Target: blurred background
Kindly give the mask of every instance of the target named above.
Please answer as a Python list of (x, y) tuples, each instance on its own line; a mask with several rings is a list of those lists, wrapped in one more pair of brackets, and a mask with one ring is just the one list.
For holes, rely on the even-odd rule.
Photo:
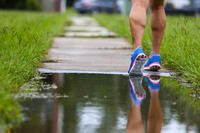
[[(73, 7), (77, 12), (82, 13), (93, 13), (91, 14), (103, 12), (108, 13), (116, 13), (128, 15), (129, 11), (131, 7), (131, 0), (13, 0), (0, 0), (0, 9), (4, 9), (25, 10), (35, 10), (55, 12), (65, 12), (66, 8), (69, 7)], [(198, 15), (200, 12), (200, 0), (166, 0), (165, 3), (166, 14), (175, 14), (194, 15)]]

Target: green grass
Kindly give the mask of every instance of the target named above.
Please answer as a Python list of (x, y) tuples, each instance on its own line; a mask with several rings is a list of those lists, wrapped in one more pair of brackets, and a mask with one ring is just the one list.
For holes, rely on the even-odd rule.
[(194, 113), (200, 112), (200, 100), (195, 96), (192, 94), (196, 94), (195, 92), (188, 88), (183, 86), (177, 82), (177, 81), (172, 78), (166, 78), (162, 77), (160, 82), (161, 84), (161, 88), (160, 86), (163, 95), (166, 95), (166, 91), (167, 93), (171, 93), (169, 101), (171, 101), (172, 104), (174, 99), (173, 97), (175, 97), (175, 98), (178, 103), (177, 103), (178, 105), (183, 107), (187, 106), (187, 107), (191, 108), (193, 113), (190, 114), (196, 114)]
[[(164, 66), (175, 71), (177, 71), (180, 77), (185, 79), (190, 83), (196, 88), (200, 89), (200, 51), (199, 53), (200, 47), (200, 40), (199, 36), (200, 32), (200, 18), (191, 17), (175, 16), (168, 16), (167, 19), (167, 25), (164, 39), (162, 45), (161, 50), (162, 62)], [(99, 14), (93, 16), (100, 24), (115, 32), (116, 32), (119, 36), (127, 38), (131, 43), (131, 36), (129, 26), (128, 16), (112, 15), (103, 14)], [(151, 33), (149, 20), (148, 18), (148, 22), (145, 34), (144, 33), (143, 46), (144, 48), (146, 53), (150, 54), (151, 44)]]
[(1, 117), (0, 122), (0, 133), (3, 123), (8, 125), (11, 123), (16, 123), (19, 117), (19, 113), (18, 104), (16, 100), (12, 99), (12, 94), (16, 93), (21, 85), (32, 77), (33, 77), (36, 72), (36, 68), (40, 65), (40, 62), (44, 55), (47, 51), (50, 46), (53, 36), (58, 34), (61, 32), (66, 21), (66, 14), (60, 14), (32, 12), (0, 11), (0, 72), (0, 102), (1, 100), (0, 109), (0, 113)]

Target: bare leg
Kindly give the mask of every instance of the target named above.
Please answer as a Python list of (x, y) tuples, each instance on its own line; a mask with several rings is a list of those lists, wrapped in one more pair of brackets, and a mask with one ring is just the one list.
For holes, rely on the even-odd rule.
[(151, 93), (151, 97), (149, 110), (148, 117), (147, 132), (150, 133), (161, 133), (162, 126), (163, 122), (163, 116), (160, 105), (159, 96), (159, 92), (154, 91), (152, 92)]
[(128, 121), (126, 129), (126, 133), (144, 133), (144, 128), (142, 120), (141, 111), (141, 106), (137, 106), (132, 102), (131, 108), (131, 112), (129, 114)]
[(153, 53), (158, 53), (159, 55), (160, 51), (160, 48), (164, 33), (166, 24), (166, 17), (164, 9), (164, 0), (150, 0), (151, 19), (152, 38), (152, 49)]
[(131, 31), (132, 36), (133, 40), (133, 45), (134, 49), (141, 46), (142, 44), (142, 40), (146, 24), (146, 11), (149, 4), (149, 0), (132, 0), (132, 6), (129, 18)]

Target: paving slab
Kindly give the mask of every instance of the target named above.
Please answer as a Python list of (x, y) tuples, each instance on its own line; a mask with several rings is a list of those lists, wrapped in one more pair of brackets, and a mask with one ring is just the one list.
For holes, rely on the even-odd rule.
[(75, 16), (71, 18), (72, 25), (77, 26), (98, 26), (99, 25), (96, 20), (90, 17), (82, 16)]
[(105, 28), (100, 26), (69, 26), (65, 27), (66, 32), (67, 31), (80, 32), (80, 31), (83, 32), (94, 32), (107, 31), (105, 32), (109, 31)]
[(61, 48), (59, 49), (67, 48), (76, 49), (76, 50), (85, 48), (98, 49), (130, 49), (131, 47), (127, 41), (125, 39), (121, 38), (70, 38), (60, 37), (56, 37), (55, 39), (54, 37), (52, 48)]
[(116, 34), (112, 32), (108, 31), (96, 31), (92, 32), (66, 32), (64, 35), (67, 37), (90, 37), (88, 38), (97, 37), (101, 37), (99, 38), (106, 37), (116, 37)]
[[(74, 64), (67, 62), (59, 62), (57, 63), (48, 63), (44, 64), (49, 66), (47, 67), (54, 70), (56, 65), (56, 69), (67, 70), (82, 71), (93, 71), (110, 72), (126, 72), (127, 74), (127, 65), (125, 70), (124, 68), (123, 70), (124, 66), (124, 65), (117, 64), (119, 65), (114, 64), (106, 65), (108, 64), (98, 63), (100, 64), (93, 63), (89, 63), (91, 64), (85, 63), (84, 65), (83, 62), (81, 62), (82, 64), (76, 63), (72, 63)], [(112, 69), (109, 68), (112, 67)]]

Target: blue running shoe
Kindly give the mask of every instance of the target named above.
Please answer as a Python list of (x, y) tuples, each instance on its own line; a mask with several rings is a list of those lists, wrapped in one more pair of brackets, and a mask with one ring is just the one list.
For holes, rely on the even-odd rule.
[(160, 76), (152, 75), (150, 76), (144, 76), (145, 81), (146, 80), (148, 87), (150, 90), (150, 92), (155, 91), (159, 91), (160, 87)]
[(132, 100), (135, 104), (135, 105), (140, 106), (142, 102), (142, 100), (146, 98), (146, 93), (142, 86), (142, 81), (143, 77), (141, 76), (135, 76), (133, 77), (129, 77), (128, 80), (130, 88), (130, 96)]
[(138, 47), (133, 53), (131, 56), (131, 61), (130, 66), (128, 71), (129, 75), (142, 75), (142, 73), (141, 69), (143, 65), (146, 61), (146, 57), (147, 58), (143, 51), (141, 47)]
[(159, 54), (151, 54), (151, 55), (148, 60), (145, 64), (144, 66), (144, 70), (151, 71), (157, 71), (161, 69), (161, 64), (160, 66), (161, 62), (161, 59)]

